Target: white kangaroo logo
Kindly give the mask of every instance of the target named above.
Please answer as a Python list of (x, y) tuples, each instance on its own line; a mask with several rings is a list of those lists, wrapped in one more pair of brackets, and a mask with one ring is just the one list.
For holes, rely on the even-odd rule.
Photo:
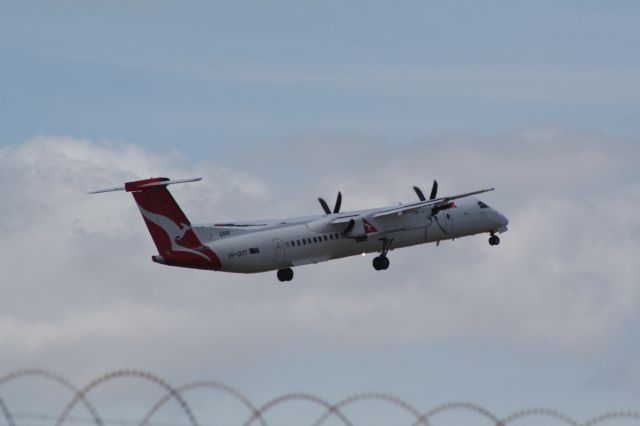
[(172, 251), (179, 251), (192, 253), (202, 257), (210, 262), (212, 260), (207, 256), (200, 252), (183, 246), (177, 243), (177, 240), (183, 238), (187, 231), (191, 229), (190, 225), (182, 224), (179, 225), (169, 218), (165, 216), (147, 211), (140, 206), (138, 206), (141, 213), (146, 219), (163, 229), (168, 235), (170, 242)]

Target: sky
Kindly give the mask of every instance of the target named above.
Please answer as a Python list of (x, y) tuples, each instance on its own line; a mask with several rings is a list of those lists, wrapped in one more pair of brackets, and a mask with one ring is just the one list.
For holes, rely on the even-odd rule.
[[(177, 385), (203, 379), (218, 380), (239, 389), (258, 406), (289, 391), (308, 392), (333, 402), (362, 391), (390, 392), (424, 412), (446, 401), (472, 401), (503, 417), (525, 407), (551, 407), (582, 421), (611, 410), (637, 409), (640, 378), (640, 217), (640, 139), (640, 3), (630, 1), (338, 2), (205, 2), (64, 0), (0, 3), (0, 181), (0, 266), (0, 375), (33, 366), (60, 373), (79, 387), (116, 368), (145, 369)], [(316, 197), (331, 199), (342, 190), (344, 211), (414, 200), (413, 184), (427, 189), (438, 178), (441, 194), (496, 187), (481, 199), (510, 218), (510, 229), (495, 248), (481, 236), (393, 251), (389, 271), (374, 272), (370, 255), (297, 268), (293, 283), (281, 285), (273, 273), (240, 275), (169, 268), (150, 262), (155, 249), (130, 195), (120, 193), (87, 196), (88, 191), (150, 176), (203, 177), (203, 181), (171, 188), (192, 223), (272, 218), (322, 213)], [(91, 392), (91, 400), (105, 417), (139, 420), (164, 392), (133, 379), (112, 382)], [(14, 412), (58, 414), (71, 397), (53, 385), (28, 378), (0, 385), (0, 396)], [(249, 412), (224, 394), (201, 390), (184, 394), (202, 424), (243, 424)], [(412, 424), (411, 417), (382, 403), (362, 402), (343, 411), (356, 424)], [(292, 402), (267, 413), (268, 424), (311, 424), (323, 411), (307, 402)], [(468, 413), (450, 412), (434, 417), (430, 424), (476, 424), (487, 421)], [(187, 424), (177, 404), (167, 404), (155, 418)], [(19, 425), (44, 424), (33, 419), (17, 418)], [(81, 406), (72, 413), (87, 416)], [(335, 417), (324, 424), (342, 424)], [(530, 418), (513, 424), (534, 424)]]

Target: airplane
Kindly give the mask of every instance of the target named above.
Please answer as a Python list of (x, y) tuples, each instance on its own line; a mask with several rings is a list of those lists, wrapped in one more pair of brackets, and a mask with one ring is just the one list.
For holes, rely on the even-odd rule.
[(472, 196), (495, 190), (491, 188), (455, 195), (437, 198), (438, 184), (434, 179), (429, 199), (417, 185), (413, 187), (418, 198), (416, 202), (348, 212), (340, 212), (343, 194), (339, 193), (332, 210), (323, 198), (318, 199), (324, 214), (275, 220), (205, 224), (191, 224), (167, 188), (169, 185), (198, 181), (202, 178), (169, 180), (166, 176), (126, 182), (124, 186), (93, 191), (89, 194), (124, 190), (132, 194), (159, 254), (151, 257), (154, 262), (171, 266), (239, 273), (256, 273), (276, 270), (278, 281), (287, 282), (293, 279), (293, 267), (368, 253), (379, 253), (373, 260), (373, 268), (378, 271), (387, 270), (390, 264), (388, 254), (392, 250), (415, 245), (453, 239), (484, 233), (489, 233), (489, 244), (495, 246), (501, 242), (497, 234), (507, 231), (508, 219), (498, 211)]

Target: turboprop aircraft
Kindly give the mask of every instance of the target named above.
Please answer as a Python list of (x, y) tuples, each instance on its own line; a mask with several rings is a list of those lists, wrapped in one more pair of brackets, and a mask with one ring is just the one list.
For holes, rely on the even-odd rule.
[(417, 202), (349, 212), (340, 212), (342, 196), (339, 191), (332, 211), (324, 199), (318, 199), (324, 214), (275, 220), (205, 224), (191, 224), (168, 190), (167, 185), (198, 181), (202, 178), (172, 180), (163, 177), (127, 182), (121, 187), (93, 191), (89, 194), (123, 190), (132, 193), (158, 251), (152, 258), (154, 262), (165, 265), (239, 273), (254, 273), (276, 270), (280, 282), (292, 281), (294, 267), (368, 253), (379, 253), (373, 260), (374, 269), (380, 271), (389, 268), (388, 254), (392, 250), (424, 243), (437, 242), (483, 233), (490, 233), (489, 244), (495, 246), (501, 241), (496, 234), (507, 231), (508, 220), (503, 214), (472, 196), (494, 190), (489, 188), (452, 196), (437, 198), (438, 183), (434, 181), (428, 200), (419, 187), (413, 187), (418, 198)]

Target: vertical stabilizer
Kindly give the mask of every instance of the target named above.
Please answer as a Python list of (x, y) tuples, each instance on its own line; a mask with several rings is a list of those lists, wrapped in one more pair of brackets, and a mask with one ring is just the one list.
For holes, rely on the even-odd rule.
[(167, 178), (152, 178), (143, 180), (127, 182), (122, 189), (132, 193), (160, 256), (153, 256), (154, 262), (175, 266), (219, 270), (221, 265), (218, 257), (209, 247), (202, 244), (192, 229), (190, 222), (167, 188), (169, 184), (193, 181), (200, 179), (180, 180), (171, 181)]

